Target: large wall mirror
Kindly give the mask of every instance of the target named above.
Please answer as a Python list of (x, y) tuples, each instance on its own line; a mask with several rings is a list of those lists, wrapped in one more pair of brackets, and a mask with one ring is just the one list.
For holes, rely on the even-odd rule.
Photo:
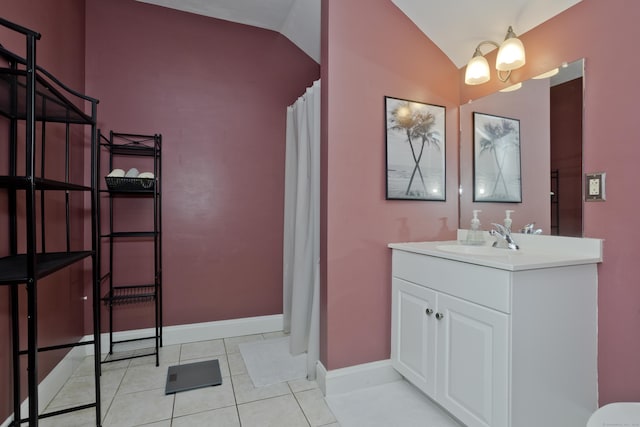
[[(517, 231), (526, 224), (534, 223), (544, 234), (582, 237), (582, 219), (582, 146), (584, 78), (584, 59), (558, 67), (556, 75), (549, 76), (553, 71), (524, 82), (519, 89), (508, 92), (498, 92), (460, 106), (460, 155), (459, 159), (460, 187), (459, 222), (460, 228), (469, 228), (473, 209), (482, 210), (480, 217), (483, 229), (490, 229), (490, 222), (502, 223), (507, 210), (514, 210), (512, 229)], [(507, 188), (520, 197), (504, 193)], [(491, 121), (478, 120), (489, 116)], [(479, 193), (488, 197), (478, 197)]]

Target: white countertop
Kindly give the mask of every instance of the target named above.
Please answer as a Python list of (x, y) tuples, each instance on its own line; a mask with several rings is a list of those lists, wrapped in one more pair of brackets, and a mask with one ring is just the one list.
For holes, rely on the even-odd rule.
[[(460, 253), (451, 251), (453, 245), (460, 246), (459, 250), (464, 251), (466, 247), (472, 252), (476, 246), (465, 246), (456, 241), (436, 241), (393, 243), (387, 245), (392, 249), (421, 254), (510, 271), (515, 271), (598, 263), (602, 262), (602, 240), (598, 239), (535, 235), (528, 235), (513, 233), (514, 240), (520, 245), (520, 250), (513, 250), (497, 248), (490, 248), (493, 238), (487, 238), (487, 245), (480, 250), (485, 253)], [(466, 230), (459, 230), (458, 235), (462, 236)]]

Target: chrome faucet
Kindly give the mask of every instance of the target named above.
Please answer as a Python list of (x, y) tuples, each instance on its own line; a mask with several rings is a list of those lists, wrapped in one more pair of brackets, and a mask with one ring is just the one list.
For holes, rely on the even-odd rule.
[(492, 247), (502, 247), (507, 248), (513, 250), (517, 250), (520, 248), (513, 239), (510, 231), (504, 226), (500, 224), (492, 223), (494, 227), (489, 233), (498, 239), (493, 243)]
[(539, 235), (537, 234), (542, 234), (542, 229), (538, 228), (539, 229), (534, 229), (535, 225), (535, 223), (531, 223), (526, 225), (522, 228), (519, 231), (524, 234), (534, 234)]

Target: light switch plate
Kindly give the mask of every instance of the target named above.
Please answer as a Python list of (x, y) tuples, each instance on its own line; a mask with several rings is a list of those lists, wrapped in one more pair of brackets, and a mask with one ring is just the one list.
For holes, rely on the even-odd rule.
[(606, 173), (602, 172), (593, 173), (585, 174), (585, 201), (602, 201), (606, 200), (605, 189), (605, 183)]

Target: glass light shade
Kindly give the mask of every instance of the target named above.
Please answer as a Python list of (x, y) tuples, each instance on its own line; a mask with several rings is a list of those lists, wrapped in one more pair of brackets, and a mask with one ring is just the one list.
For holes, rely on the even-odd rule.
[(507, 71), (516, 69), (525, 65), (525, 53), (523, 43), (516, 37), (509, 37), (500, 46), (496, 60), (496, 69), (500, 71)]
[(515, 84), (499, 90), (499, 92), (510, 92), (515, 91), (521, 88), (522, 87), (522, 83), (520, 82)]
[(490, 80), (490, 71), (488, 63), (485, 57), (481, 55), (477, 55), (472, 58), (467, 65), (465, 76), (465, 83), (469, 85), (476, 85), (484, 83)]
[(541, 74), (531, 78), (534, 79), (543, 79), (547, 78), (552, 77), (559, 73), (559, 71), (558, 67), (547, 72)]

